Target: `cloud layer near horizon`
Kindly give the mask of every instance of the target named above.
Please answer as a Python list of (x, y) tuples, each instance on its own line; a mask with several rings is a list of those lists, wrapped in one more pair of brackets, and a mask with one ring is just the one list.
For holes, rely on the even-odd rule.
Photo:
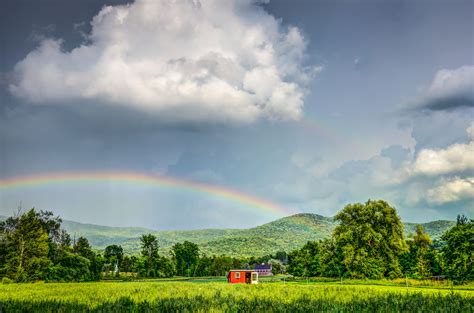
[(105, 6), (93, 19), (87, 41), (70, 51), (63, 50), (61, 39), (45, 39), (21, 61), (14, 68), (15, 81), (9, 87), (11, 93), (31, 103), (44, 104), (61, 104), (77, 100), (125, 107), (155, 115), (159, 119), (169, 122), (251, 122), (260, 118), (277, 119), (297, 119), (302, 115), (304, 88), (314, 70), (303, 67), (306, 42), (297, 27), (283, 27), (280, 22), (253, 1), (170, 1), (166, 0), (154, 1), (138, 0), (132, 4), (119, 6)]

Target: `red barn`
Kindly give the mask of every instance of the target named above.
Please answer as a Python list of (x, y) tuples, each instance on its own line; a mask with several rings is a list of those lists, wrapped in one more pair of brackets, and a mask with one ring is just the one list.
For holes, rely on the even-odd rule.
[(229, 283), (238, 283), (257, 284), (258, 282), (258, 274), (256, 271), (252, 270), (242, 270), (238, 269), (240, 270), (230, 270), (227, 276), (227, 279)]

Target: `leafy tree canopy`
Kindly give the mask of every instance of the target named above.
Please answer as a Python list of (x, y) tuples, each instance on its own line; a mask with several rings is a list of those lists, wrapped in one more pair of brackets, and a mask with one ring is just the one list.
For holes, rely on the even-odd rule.
[(401, 276), (401, 270), (398, 261), (398, 257), (406, 248), (403, 232), (403, 225), (395, 209), (386, 202), (382, 200), (374, 201), (370, 200), (363, 204), (359, 203), (347, 205), (343, 210), (338, 213), (335, 217), (339, 224), (334, 231), (334, 236), (337, 246), (341, 248), (343, 263), (351, 277), (368, 278), (380, 278), (385, 276), (396, 277)]
[(457, 224), (443, 235), (442, 239), (446, 241), (446, 245), (443, 249), (443, 253), (446, 266), (446, 271), (449, 277), (455, 280), (461, 281), (474, 280), (474, 220), (469, 220), (464, 215), (457, 217)]

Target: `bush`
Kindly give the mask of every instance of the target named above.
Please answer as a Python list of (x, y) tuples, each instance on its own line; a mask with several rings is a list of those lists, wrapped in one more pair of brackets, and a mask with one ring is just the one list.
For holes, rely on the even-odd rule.
[(7, 277), (3, 277), (2, 280), (2, 284), (9, 284), (13, 283), (13, 280), (12, 280)]

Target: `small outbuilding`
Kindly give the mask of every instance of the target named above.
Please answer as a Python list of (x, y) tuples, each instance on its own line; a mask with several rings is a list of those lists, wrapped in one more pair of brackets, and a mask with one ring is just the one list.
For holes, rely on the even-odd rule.
[(238, 283), (257, 284), (258, 282), (258, 274), (256, 271), (252, 270), (234, 269), (236, 270), (230, 270), (227, 276), (227, 279), (229, 283)]

